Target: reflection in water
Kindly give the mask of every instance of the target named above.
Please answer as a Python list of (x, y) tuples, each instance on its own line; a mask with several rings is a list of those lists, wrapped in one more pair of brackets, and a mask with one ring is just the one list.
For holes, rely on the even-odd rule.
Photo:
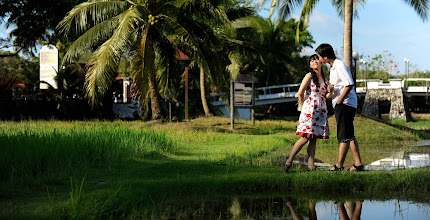
[[(362, 201), (349, 201), (345, 202), (338, 202), (334, 204), (337, 206), (337, 210), (333, 213), (337, 216), (339, 216), (340, 220), (357, 220), (361, 219)], [(317, 211), (315, 207), (315, 202), (311, 201), (308, 201), (308, 207), (309, 211), (307, 215), (304, 215), (307, 213), (297, 213), (294, 208), (291, 201), (287, 201), (286, 204), (289, 209), (290, 209), (291, 215), (294, 220), (300, 220), (305, 219), (314, 220), (318, 219), (318, 217)], [(322, 209), (323, 213), (327, 213), (325, 209), (327, 208), (326, 206)], [(322, 212), (319, 208), (318, 212)], [(321, 215), (320, 217), (319, 219), (321, 219)]]
[(404, 152), (400, 152), (395, 154), (391, 157), (384, 158), (377, 161), (375, 161), (366, 166), (365, 165), (365, 170), (386, 170), (405, 169), (422, 167), (430, 165), (430, 153), (418, 153)]
[[(309, 201), (308, 204), (308, 216), (307, 216), (309, 220), (316, 220), (317, 218), (317, 216), (315, 206), (315, 202), (311, 201)], [(286, 205), (289, 209), (294, 220), (299, 220), (304, 219), (300, 215), (295, 212), (297, 211), (295, 211), (291, 201), (287, 201), (286, 204)]]
[(337, 204), (339, 212), (340, 219), (343, 220), (357, 220), (361, 219), (362, 201), (352, 202), (354, 201), (348, 201), (344, 203), (342, 202), (338, 202)]
[(227, 198), (223, 201), (207, 201), (202, 204), (197, 205), (197, 211), (191, 207), (187, 210), (195, 210), (183, 216), (184, 212), (176, 210), (181, 216), (171, 217), (175, 219), (292, 219), (296, 220), (301, 219), (317, 219), (321, 220), (326, 219), (339, 219), (343, 220), (362, 219), (390, 219), (401, 220), (412, 219), (416, 220), (425, 219), (430, 219), (430, 204), (426, 203), (416, 203), (408, 201), (393, 200), (381, 201), (375, 201), (369, 200), (359, 201), (355, 200), (351, 201), (322, 201), (304, 200), (288, 198), (257, 198), (259, 199), (234, 197), (235, 198)]
[(239, 219), (241, 216), (242, 211), (239, 200), (236, 196), (235, 198), (232, 199), (232, 204), (229, 210), (231, 215), (232, 215), (233, 220), (234, 219)]

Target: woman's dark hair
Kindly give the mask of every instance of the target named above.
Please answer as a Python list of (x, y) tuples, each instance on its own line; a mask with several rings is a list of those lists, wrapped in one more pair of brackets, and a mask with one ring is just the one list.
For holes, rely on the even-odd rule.
[(322, 57), (326, 57), (330, 59), (336, 59), (336, 56), (332, 47), (330, 44), (323, 43), (318, 46), (315, 51)]
[[(316, 73), (312, 68), (310, 68), (311, 76), (312, 80), (317, 87), (318, 89), (320, 85), (317, 74)], [(314, 54), (310, 56), (308, 61), (308, 65), (310, 66), (310, 62), (313, 60), (319, 60), (319, 58), (317, 54)], [(322, 66), (321, 68), (321, 74), (323, 78), (324, 82), (324, 83), (326, 86), (327, 87), (326, 79), (324, 73)]]

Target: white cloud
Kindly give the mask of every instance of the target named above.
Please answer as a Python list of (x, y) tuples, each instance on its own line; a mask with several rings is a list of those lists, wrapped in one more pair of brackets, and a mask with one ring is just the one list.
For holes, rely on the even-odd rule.
[(315, 9), (312, 14), (309, 20), (309, 28), (313, 30), (313, 31), (334, 33), (338, 33), (339, 30), (343, 32), (343, 21), (342, 21), (338, 18), (337, 17), (329, 16), (323, 13), (316, 9)]
[(308, 47), (306, 47), (302, 49), (300, 53), (301, 56), (309, 56), (315, 54), (315, 49)]

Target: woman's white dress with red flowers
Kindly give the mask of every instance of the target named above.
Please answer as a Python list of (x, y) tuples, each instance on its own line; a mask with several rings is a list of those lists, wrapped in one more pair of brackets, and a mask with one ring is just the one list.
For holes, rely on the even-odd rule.
[(325, 96), (327, 88), (323, 82), (320, 85), (318, 89), (312, 80), (307, 88), (305, 94), (305, 99), (303, 104), (301, 113), (299, 119), (296, 134), (309, 139), (329, 139), (329, 130), (327, 116), (327, 109), (326, 100)]

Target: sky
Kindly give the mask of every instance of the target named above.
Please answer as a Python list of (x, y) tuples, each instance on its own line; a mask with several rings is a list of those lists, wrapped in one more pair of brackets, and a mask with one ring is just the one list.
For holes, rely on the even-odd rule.
[[(413, 9), (402, 0), (368, 0), (366, 4), (358, 10), (359, 14), (359, 18), (353, 20), (353, 51), (357, 51), (360, 55), (364, 55), (364, 60), (370, 61), (368, 57), (371, 58), (386, 51), (390, 53), (392, 58), (398, 65), (398, 74), (405, 74), (405, 63), (404, 58), (409, 59), (410, 73), (414, 70), (425, 71), (430, 71), (430, 13), (427, 21), (423, 21)], [(321, 0), (317, 5), (310, 17), (308, 29), (313, 37), (315, 43), (312, 48), (307, 48), (304, 53), (314, 53), (314, 49), (321, 43), (328, 43), (332, 45), (336, 52), (338, 57), (342, 57), (343, 37), (343, 21), (339, 17), (334, 6), (327, 0)], [(260, 11), (260, 15), (267, 18), (269, 14), (268, 8), (271, 5), (267, 4), (262, 7), (268, 9)], [(299, 6), (293, 13), (292, 17), (298, 19), (302, 6)]]
[[(426, 71), (430, 71), (430, 61), (429, 57), (430, 49), (430, 11), (428, 21), (424, 22), (411, 7), (402, 0), (368, 0), (365, 6), (359, 9), (359, 18), (353, 21), (353, 50), (364, 56), (368, 63), (370, 58), (387, 51), (392, 55), (392, 59), (397, 62), (399, 74), (405, 74), (405, 65), (404, 58), (409, 58), (410, 72), (415, 70)], [(330, 43), (337, 52), (338, 57), (342, 57), (343, 35), (343, 20), (340, 19), (335, 9), (329, 0), (323, 0), (318, 3), (311, 16), (308, 29), (311, 33), (315, 42), (312, 48), (307, 48), (304, 53), (309, 54), (314, 53), (314, 49), (321, 43)], [(269, 4), (270, 0), (268, 0), (266, 5), (264, 5), (265, 10), (260, 11), (260, 15), (267, 18), (269, 15)], [(0, 38), (6, 37), (10, 30), (6, 30), (3, 23), (0, 27)], [(299, 13), (302, 6), (299, 6), (291, 17), (298, 18)], [(260, 2), (260, 0), (255, 0), (255, 2)]]

